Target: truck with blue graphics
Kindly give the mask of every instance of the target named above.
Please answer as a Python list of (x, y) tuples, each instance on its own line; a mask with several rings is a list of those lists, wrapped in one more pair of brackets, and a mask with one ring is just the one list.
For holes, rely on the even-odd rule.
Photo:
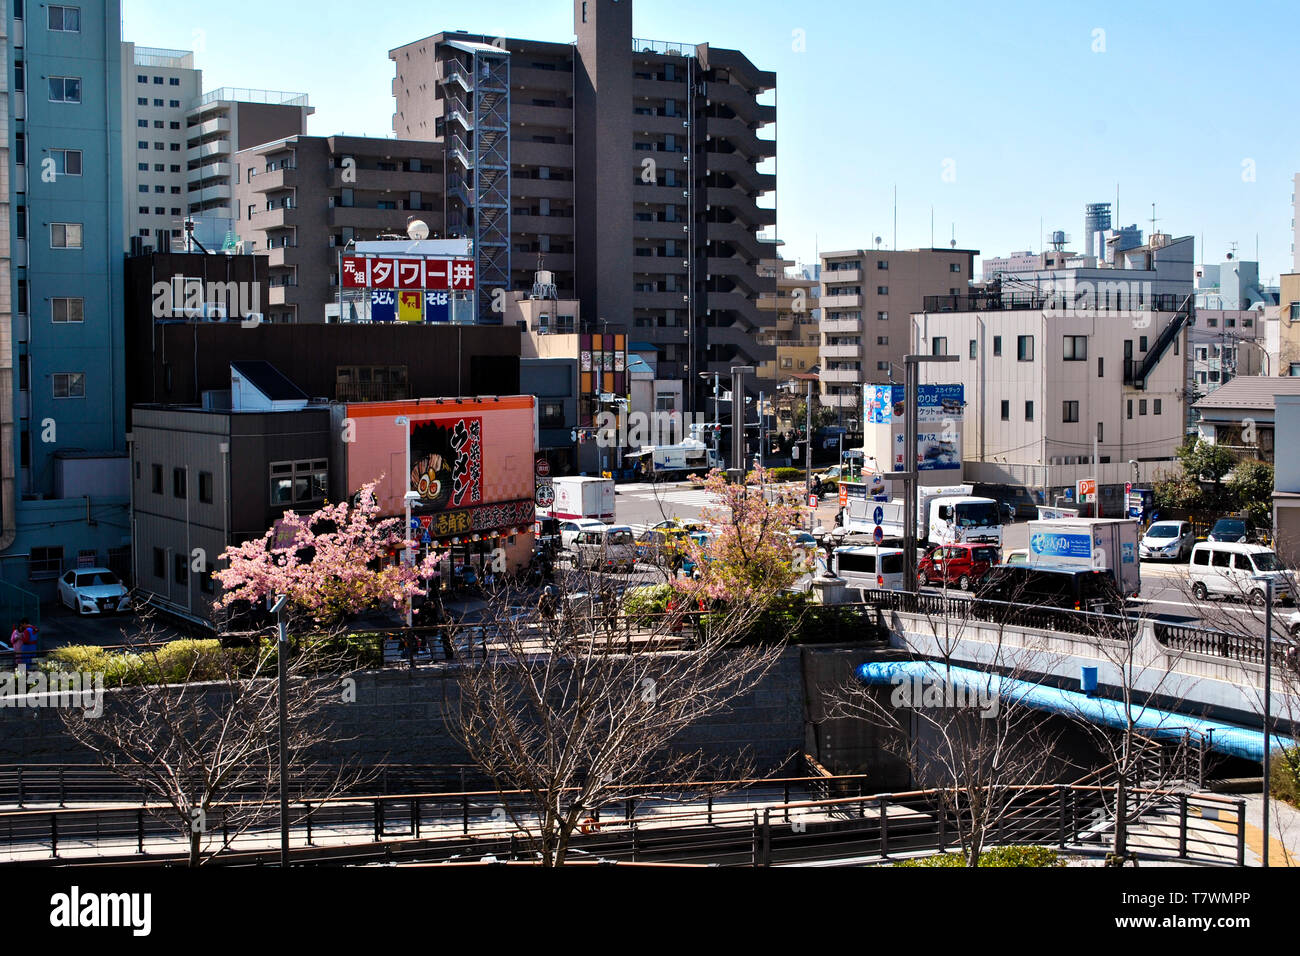
[(1028, 523), (1029, 543), (1027, 562), (1030, 566), (1082, 567), (1110, 571), (1114, 576), (1117, 586), (1125, 597), (1137, 597), (1141, 589), (1140, 564), (1138, 557), (1138, 522), (1134, 519), (1106, 519), (1070, 517), (1045, 520), (1033, 520)]

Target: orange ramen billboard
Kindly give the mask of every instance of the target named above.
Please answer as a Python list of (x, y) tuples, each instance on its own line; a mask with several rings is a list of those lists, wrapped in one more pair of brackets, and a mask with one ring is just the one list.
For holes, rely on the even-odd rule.
[[(419, 494), (412, 511), (430, 522), (423, 525), (436, 536), (445, 525), (444, 533), (490, 530), (532, 521), (531, 509), (534, 496), (535, 397), (511, 396), (497, 399), (425, 400), (347, 404), (343, 443), (349, 492), (354, 493), (365, 483), (384, 476), (376, 490), (383, 514), (400, 515), (408, 488)], [(410, 472), (406, 472), (406, 440), (410, 439)], [(409, 424), (397, 424), (403, 416)]]

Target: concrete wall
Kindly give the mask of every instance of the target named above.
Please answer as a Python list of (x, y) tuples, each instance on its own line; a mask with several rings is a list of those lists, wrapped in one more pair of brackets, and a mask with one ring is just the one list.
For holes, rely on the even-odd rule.
[[(412, 673), (402, 668), (356, 674), (356, 702), (329, 704), (326, 711), (336, 726), (338, 738), (320, 758), (352, 757), (362, 762), (466, 763), (466, 755), (448, 732), (443, 719), (458, 692), (456, 681), (445, 669), (425, 669)], [(676, 748), (730, 756), (748, 747), (758, 772), (781, 770), (791, 756), (801, 752), (804, 742), (804, 719), (801, 650), (794, 648), (786, 651), (760, 685), (728, 711), (690, 727), (672, 744)], [(91, 754), (64, 733), (56, 710), (0, 707), (0, 763), (89, 762)], [(104, 706), (111, 710), (111, 691)]]

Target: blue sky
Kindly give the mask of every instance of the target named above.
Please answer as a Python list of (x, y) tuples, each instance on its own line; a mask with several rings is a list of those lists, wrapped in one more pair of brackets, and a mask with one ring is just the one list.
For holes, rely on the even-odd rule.
[[(897, 247), (929, 246), (933, 206), (935, 244), (979, 249), (989, 255), (1041, 248), (1040, 235), (1062, 228), (1081, 249), (1083, 204), (1120, 198), (1119, 218), (1149, 231), (1154, 201), (1159, 230), (1196, 236), (1198, 261), (1218, 262), (1236, 241), (1238, 258), (1254, 259), (1257, 239), (1263, 279), (1291, 270), (1291, 179), (1300, 168), (1300, 126), (1294, 121), (1295, 64), (1284, 40), (1300, 29), (1300, 5), (1290, 1), (1058, 4), (932, 0), (899, 4), (813, 0), (641, 0), (634, 9), (636, 37), (737, 48), (778, 76), (778, 232), (787, 258), (812, 259), (816, 251), (868, 246), (874, 234), (893, 244), (893, 193), (898, 192)], [(302, 0), (228, 0), (218, 5), (156, 0), (123, 0), (125, 38), (142, 45), (194, 49), (207, 88), (236, 86), (308, 92), (317, 111), (308, 132), (391, 136), (391, 48), (447, 28), (566, 42), (573, 36), (570, 0), (478, 0), (474, 4), (400, 0), (368, 4)]]

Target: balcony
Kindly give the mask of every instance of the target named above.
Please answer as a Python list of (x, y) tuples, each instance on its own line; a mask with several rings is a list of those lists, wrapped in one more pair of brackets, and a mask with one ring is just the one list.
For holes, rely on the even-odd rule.
[(405, 232), (407, 216), (411, 215), (410, 211), (399, 209), (377, 209), (372, 207), (336, 206), (328, 210), (327, 225), (333, 227), (349, 227), (368, 230), (372, 229), (400, 233)]
[(544, 198), (572, 200), (574, 193), (573, 182), (556, 179), (545, 179), (525, 178), (515, 173), (511, 179), (511, 198), (526, 199)]
[(819, 349), (819, 355), (824, 359), (857, 359), (861, 357), (862, 346), (857, 344), (851, 345), (844, 345), (822, 345)]
[[(923, 312), (962, 312), (1035, 310), (1065, 312), (1069, 310), (1093, 311), (1102, 316), (1113, 310), (1106, 307), (1099, 308), (1087, 295), (1072, 303), (1067, 295), (1042, 292), (986, 292), (961, 295), (931, 295), (923, 297)], [(1178, 312), (1186, 297), (1175, 294), (1156, 294), (1134, 303), (1133, 311)], [(1117, 309), (1127, 316), (1131, 314), (1125, 306)], [(1122, 270), (1115, 270), (1118, 276), (1123, 276)]]
[(218, 201), (228, 203), (232, 198), (232, 187), (228, 184), (218, 184), (195, 190), (189, 191), (186, 196), (186, 202), (204, 204)]
[(229, 133), (231, 129), (231, 122), (228, 117), (220, 116), (189, 127), (186, 131), (188, 138), (193, 139), (205, 138), (218, 133)]
[(523, 235), (545, 235), (572, 236), (574, 231), (574, 218), (570, 216), (563, 216), (517, 215), (511, 214), (510, 229), (512, 234)]
[(825, 309), (848, 308), (861, 308), (863, 305), (863, 296), (859, 294), (853, 294), (849, 295), (823, 295), (820, 299), (820, 308)]
[[(821, 274), (821, 280), (824, 285), (851, 283), (860, 284), (862, 280), (862, 271), (858, 269), (843, 269), (839, 270), (823, 270)], [(828, 288), (828, 294), (834, 288)]]
[(818, 330), (825, 334), (860, 334), (862, 330), (862, 320), (854, 318), (823, 318), (818, 325)]
[(231, 144), (229, 140), (222, 139), (213, 141), (189, 148), (186, 152), (186, 158), (189, 163), (197, 162), (215, 156), (231, 156)]
[(232, 174), (232, 164), (225, 162), (211, 162), (198, 168), (188, 170), (186, 174), (187, 182), (195, 183), (213, 179), (229, 180)]
[(836, 370), (823, 368), (819, 373), (820, 381), (829, 383), (850, 384), (859, 384), (862, 380), (862, 371), (858, 369)]
[[(387, 191), (402, 194), (414, 191), (431, 194), (438, 189), (438, 181), (433, 169), (418, 171), (388, 170), (359, 167), (349, 172), (350, 183), (343, 180), (344, 169), (337, 168), (330, 171), (329, 189), (352, 188), (360, 191), (379, 192)], [(254, 185), (261, 179), (260, 175), (253, 178)]]
[(688, 223), (681, 221), (655, 221), (635, 220), (632, 225), (632, 233), (634, 238), (641, 239), (673, 239), (686, 240)]
[(292, 267), (298, 264), (299, 258), (296, 243), (288, 246), (277, 246), (266, 251), (268, 268), (285, 267)]

